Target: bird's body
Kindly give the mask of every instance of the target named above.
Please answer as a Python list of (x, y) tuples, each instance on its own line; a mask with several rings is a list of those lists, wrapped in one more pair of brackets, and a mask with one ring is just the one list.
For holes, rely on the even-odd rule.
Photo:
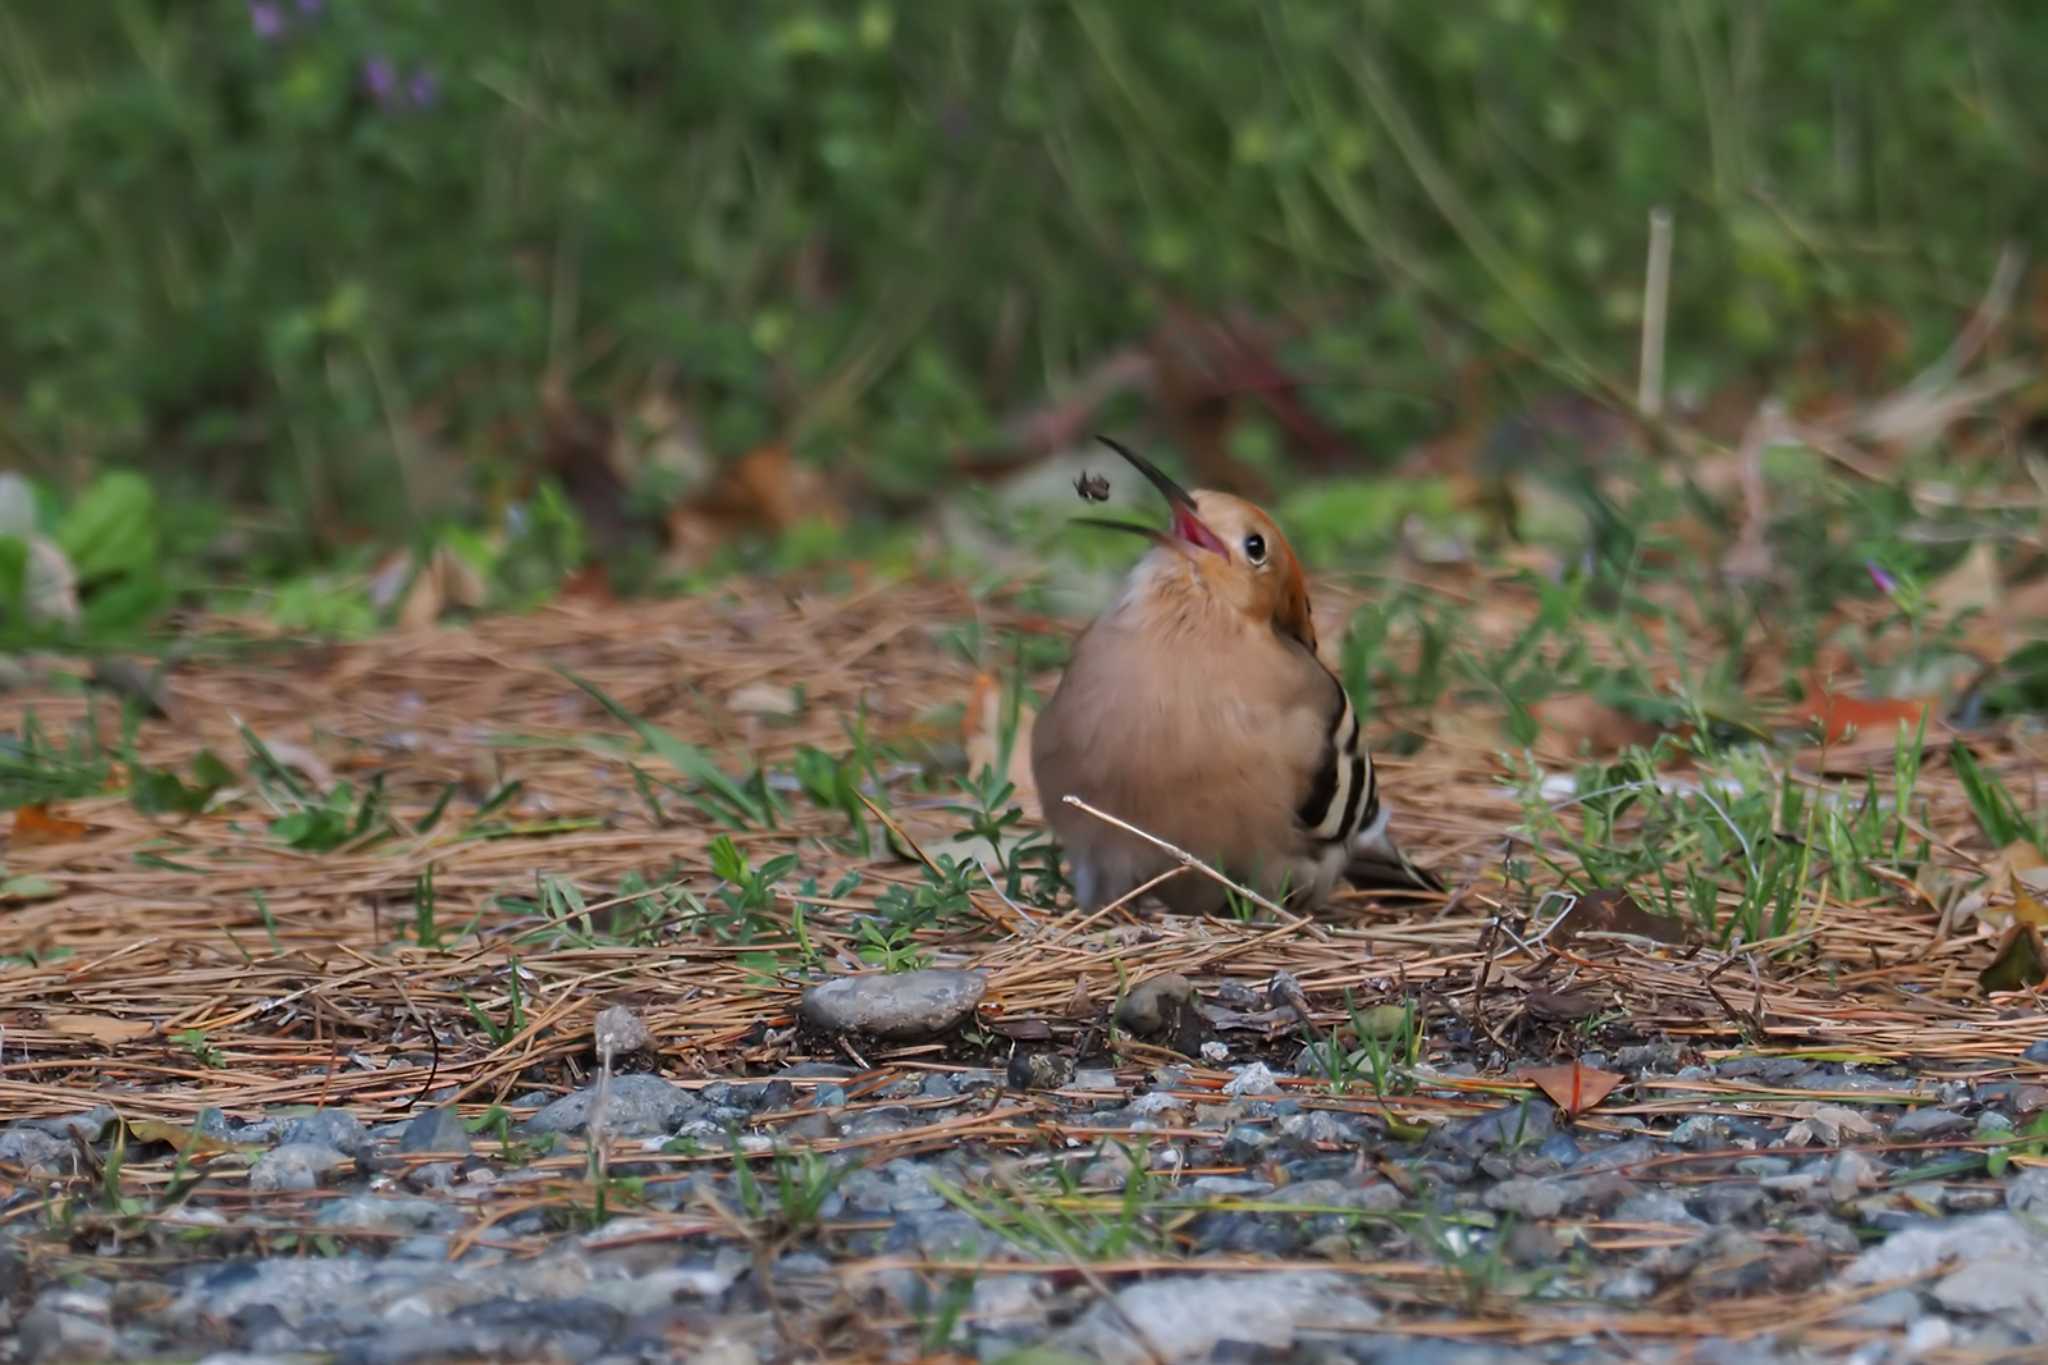
[[(1035, 726), (1031, 760), (1046, 819), (1067, 853), (1078, 904), (1097, 909), (1181, 864), (1170, 853), (1062, 801), (1068, 794), (1179, 847), (1267, 895), (1314, 910), (1362, 860), (1396, 866), (1426, 886), (1386, 836), (1387, 814), (1354, 709), (1338, 680), (1320, 658), (1300, 565), (1272, 519), (1251, 503), (1217, 492), (1185, 493), (1140, 458), (1124, 453), (1168, 495), (1176, 517), (1171, 534), (1125, 525), (1156, 540), (1114, 602), (1079, 636), (1062, 682)], [(1155, 888), (1162, 900), (1182, 913), (1214, 912), (1226, 898), (1218, 882), (1185, 871)]]

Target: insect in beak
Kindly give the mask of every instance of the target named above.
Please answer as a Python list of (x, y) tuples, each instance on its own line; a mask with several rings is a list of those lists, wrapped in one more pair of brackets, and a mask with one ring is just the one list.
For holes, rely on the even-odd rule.
[(1105, 518), (1084, 517), (1075, 519), (1087, 524), (1139, 534), (1161, 545), (1178, 542), (1212, 551), (1228, 559), (1230, 554), (1221, 539), (1197, 514), (1192, 496), (1150, 461), (1107, 436), (1098, 435), (1097, 439), (1122, 457), (1148, 479), (1168, 501), (1173, 520), (1170, 534), (1134, 523)]

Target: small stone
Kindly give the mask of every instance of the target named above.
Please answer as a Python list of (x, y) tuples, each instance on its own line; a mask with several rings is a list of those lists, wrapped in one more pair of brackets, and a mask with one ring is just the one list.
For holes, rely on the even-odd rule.
[(440, 1230), (460, 1219), (456, 1211), (434, 1200), (415, 1198), (391, 1198), (372, 1195), (358, 1195), (329, 1201), (319, 1211), (314, 1220), (320, 1226), (393, 1232), (403, 1231), (420, 1232)]
[(1220, 1041), (1211, 1039), (1202, 1043), (1199, 1052), (1201, 1059), (1212, 1065), (1220, 1065), (1228, 1060), (1230, 1053), (1229, 1047)]
[(599, 1058), (615, 1058), (644, 1050), (650, 1045), (650, 1035), (644, 1022), (631, 1009), (616, 1004), (600, 1012), (595, 1020), (594, 1037)]
[(67, 1170), (77, 1156), (69, 1141), (37, 1128), (17, 1125), (0, 1132), (0, 1162), (22, 1167), (33, 1175), (57, 1175)]
[(258, 1192), (296, 1191), (315, 1189), (324, 1176), (349, 1160), (344, 1154), (332, 1147), (316, 1143), (295, 1143), (287, 1142), (262, 1155), (250, 1170), (249, 1189)]
[(426, 1193), (445, 1191), (453, 1185), (461, 1169), (457, 1162), (439, 1161), (412, 1167), (406, 1170), (402, 1179), (407, 1188)]
[(26, 1120), (19, 1126), (40, 1131), (67, 1141), (74, 1133), (88, 1143), (97, 1142), (116, 1117), (116, 1112), (110, 1105), (100, 1105), (86, 1112), (52, 1118)]
[(1842, 1326), (1870, 1330), (1890, 1330), (1902, 1328), (1919, 1318), (1923, 1312), (1921, 1296), (1912, 1290), (1901, 1288), (1858, 1302), (1829, 1321)]
[(1272, 1071), (1263, 1062), (1256, 1062), (1235, 1069), (1233, 1079), (1222, 1087), (1224, 1094), (1233, 1098), (1248, 1096), (1276, 1096), (1280, 1089)]
[(1689, 1205), (1703, 1221), (1715, 1225), (1735, 1225), (1764, 1207), (1769, 1198), (1761, 1188), (1750, 1184), (1733, 1183), (1712, 1185), (1689, 1200)]
[(2032, 1167), (2021, 1171), (2006, 1188), (2005, 1201), (2008, 1208), (2014, 1211), (2033, 1209), (2037, 1215), (2048, 1210), (2048, 1168)]
[(1212, 1359), (1221, 1343), (1244, 1344), (1284, 1353), (1295, 1342), (1297, 1331), (1360, 1332), (1380, 1321), (1381, 1313), (1349, 1278), (1322, 1272), (1292, 1272), (1263, 1275), (1197, 1275), (1129, 1285), (1115, 1292), (1114, 1303), (1096, 1303), (1049, 1343), (1058, 1349), (1107, 1365), (1134, 1365), (1153, 1360), (1191, 1361)]
[(944, 1035), (970, 1018), (986, 991), (987, 977), (981, 972), (932, 969), (838, 977), (805, 990), (799, 1007), (800, 1016), (811, 1026), (831, 1032), (855, 1032), (888, 1041), (909, 1042), (924, 1041)]
[[(662, 1078), (647, 1073), (612, 1076), (605, 1085), (603, 1124), (605, 1134), (616, 1137), (647, 1136), (673, 1132), (695, 1107), (692, 1097)], [(586, 1130), (600, 1087), (594, 1084), (548, 1104), (522, 1126), (527, 1133), (574, 1133)]]
[(322, 1110), (290, 1120), (281, 1133), (280, 1143), (284, 1145), (318, 1145), (343, 1153), (354, 1154), (366, 1144), (367, 1136), (362, 1124), (354, 1115), (342, 1110)]
[(1020, 1052), (1013, 1055), (1008, 1066), (1007, 1079), (1010, 1088), (1020, 1090), (1059, 1090), (1070, 1084), (1074, 1077), (1074, 1062), (1062, 1052)]
[(1458, 1124), (1448, 1125), (1435, 1130), (1440, 1139), (1460, 1150), (1498, 1148), (1511, 1151), (1540, 1147), (1555, 1129), (1557, 1111), (1554, 1105), (1538, 1098), (1516, 1102)]
[(1907, 1360), (1922, 1360), (1933, 1352), (1945, 1350), (1954, 1342), (1955, 1332), (1948, 1320), (1930, 1314), (1914, 1322), (1907, 1331), (1902, 1346), (1902, 1357)]
[(1502, 1181), (1487, 1191), (1483, 1201), (1487, 1208), (1533, 1219), (1547, 1219), (1555, 1217), (1561, 1212), (1566, 1202), (1564, 1193), (1555, 1181), (1523, 1177)]
[(408, 1153), (451, 1153), (468, 1154), (472, 1147), (471, 1138), (459, 1113), (452, 1105), (438, 1107), (417, 1115), (407, 1123), (398, 1141), (398, 1150)]
[(1237, 1165), (1254, 1164), (1275, 1141), (1274, 1135), (1265, 1129), (1250, 1124), (1241, 1124), (1231, 1128), (1225, 1135), (1220, 1151), (1225, 1162)]
[(1855, 1149), (1846, 1149), (1837, 1154), (1828, 1167), (1827, 1182), (1830, 1196), (1836, 1203), (1846, 1203), (1863, 1190), (1879, 1183), (1882, 1178), (1882, 1172), (1871, 1159)]
[(1116, 1009), (1116, 1019), (1121, 1026), (1142, 1038), (1163, 1038), (1173, 1045), (1189, 1044), (1179, 1050), (1190, 1052), (1199, 1046), (1202, 1023), (1197, 1007), (1197, 995), (1191, 983), (1179, 973), (1167, 973), (1150, 978), (1133, 988)]
[(1929, 1139), (1965, 1131), (1971, 1127), (1971, 1119), (1951, 1110), (1935, 1107), (1924, 1107), (1915, 1109), (1902, 1115), (1892, 1124), (1889, 1135), (1893, 1141)]
[(2033, 1063), (2039, 1063), (2048, 1064), (2048, 1039), (2042, 1039), (2031, 1044), (2022, 1054), (2023, 1060)]
[(81, 1290), (59, 1288), (45, 1291), (19, 1322), (18, 1338), (23, 1358), (31, 1362), (110, 1360), (116, 1356), (117, 1335), (110, 1320), (111, 1308), (108, 1298)]

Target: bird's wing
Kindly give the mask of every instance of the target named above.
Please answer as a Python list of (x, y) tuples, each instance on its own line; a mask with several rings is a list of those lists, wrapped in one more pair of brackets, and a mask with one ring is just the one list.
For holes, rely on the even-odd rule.
[(1362, 743), (1360, 720), (1343, 686), (1320, 660), (1304, 651), (1302, 658), (1319, 676), (1308, 684), (1323, 694), (1328, 718), (1326, 733), (1307, 778), (1296, 816), (1302, 828), (1317, 845), (1349, 843), (1362, 831), (1374, 828), (1382, 817), (1372, 758)]
[(1375, 767), (1362, 737), (1360, 719), (1339, 679), (1316, 657), (1310, 656), (1328, 694), (1329, 721), (1327, 735), (1296, 816), (1304, 832), (1318, 850), (1343, 845), (1350, 851), (1345, 874), (1354, 884), (1378, 887), (1418, 886), (1431, 890), (1444, 889), (1434, 875), (1410, 862), (1390, 835), (1388, 807), (1380, 800)]

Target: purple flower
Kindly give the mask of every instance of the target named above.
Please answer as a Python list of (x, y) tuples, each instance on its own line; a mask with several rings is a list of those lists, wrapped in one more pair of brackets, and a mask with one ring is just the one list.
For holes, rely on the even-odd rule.
[(301, 15), (308, 18), (316, 17), (324, 10), (324, 0), (297, 0), (296, 8)]
[(265, 41), (273, 41), (282, 36), (286, 25), (285, 17), (278, 5), (270, 0), (249, 0), (248, 11), (251, 26), (256, 36)]
[(408, 91), (414, 106), (423, 109), (432, 107), (437, 101), (439, 90), (439, 79), (432, 71), (422, 68), (415, 72), (408, 83)]
[(1874, 560), (1866, 560), (1865, 568), (1879, 591), (1889, 596), (1896, 594), (1898, 585), (1894, 577)]
[(398, 87), (399, 77), (397, 67), (388, 57), (376, 56), (368, 59), (363, 63), (362, 80), (364, 88), (379, 104), (387, 106), (391, 103)]

